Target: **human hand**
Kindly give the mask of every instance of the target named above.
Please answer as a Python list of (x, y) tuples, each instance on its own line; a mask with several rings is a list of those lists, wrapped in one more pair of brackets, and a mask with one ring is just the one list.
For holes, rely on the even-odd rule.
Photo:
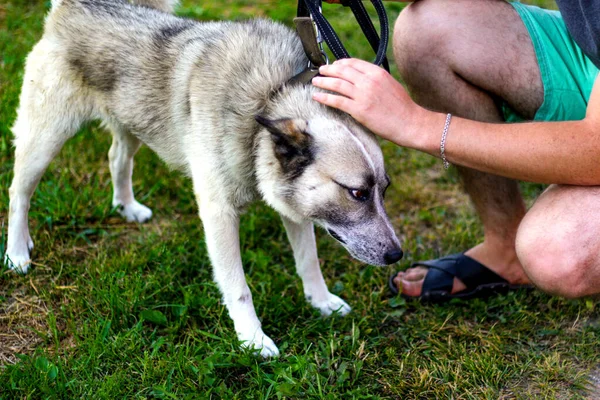
[(319, 92), (314, 93), (313, 99), (321, 103), (341, 110), (351, 115), (359, 122), (383, 138), (404, 146), (415, 147), (413, 141), (419, 139), (411, 135), (411, 126), (423, 109), (414, 103), (402, 85), (383, 69), (368, 62), (356, 59), (341, 59), (332, 64), (320, 67), (319, 71), (322, 76), (313, 78), (312, 82), (314, 86), (334, 92), (341, 95)]

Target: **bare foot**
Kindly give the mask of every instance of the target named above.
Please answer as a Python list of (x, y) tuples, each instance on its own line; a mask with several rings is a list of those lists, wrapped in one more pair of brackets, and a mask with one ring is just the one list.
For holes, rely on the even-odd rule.
[[(512, 284), (526, 284), (530, 283), (516, 255), (514, 248), (500, 250), (484, 243), (482, 243), (464, 253), (470, 257), (481, 263)], [(429, 268), (418, 266), (397, 274), (393, 281), (398, 290), (407, 296), (421, 296), (422, 286)], [(461, 292), (467, 288), (459, 279), (455, 278), (453, 284), (451, 294)]]

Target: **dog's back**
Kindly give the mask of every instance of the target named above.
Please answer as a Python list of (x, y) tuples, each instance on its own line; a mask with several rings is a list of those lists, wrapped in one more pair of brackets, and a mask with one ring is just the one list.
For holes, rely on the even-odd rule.
[[(298, 39), (289, 29), (272, 21), (258, 20), (237, 23), (225, 22), (198, 22), (173, 16), (153, 8), (134, 6), (123, 0), (56, 0), (48, 19), (43, 40), (51, 42), (70, 79), (81, 83), (83, 91), (92, 93), (87, 98), (92, 100), (93, 117), (104, 119), (113, 118), (154, 150), (173, 167), (185, 170), (182, 154), (171, 147), (163, 148), (164, 143), (182, 143), (181, 138), (165, 137), (176, 133), (180, 135), (199, 134), (188, 129), (195, 117), (194, 126), (218, 123), (223, 129), (205, 129), (220, 137), (235, 127), (237, 132), (255, 131), (252, 116), (259, 113), (266, 103), (270, 94), (305, 65), (306, 60)], [(158, 5), (162, 9), (168, 8), (171, 1), (136, 0), (139, 5)], [(239, 138), (247, 143), (249, 138)]]
[[(133, 4), (155, 9), (169, 13), (173, 11), (174, 7), (178, 4), (179, 0), (130, 0), (129, 2)], [(51, 0), (52, 7), (55, 8), (61, 5), (62, 3), (69, 2), (69, 0)], [(127, 2), (127, 0), (114, 0), (116, 1)]]

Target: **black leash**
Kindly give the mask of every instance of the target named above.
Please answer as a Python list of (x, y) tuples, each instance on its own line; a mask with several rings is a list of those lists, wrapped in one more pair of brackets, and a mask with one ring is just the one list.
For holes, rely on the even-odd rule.
[(381, 0), (372, 0), (372, 3), (378, 15), (381, 26), (381, 35), (379, 36), (361, 0), (345, 0), (350, 2), (350, 7), (366, 37), (376, 54), (375, 64), (383, 67), (388, 72), (390, 72), (389, 65), (386, 54), (389, 37), (389, 26), (386, 12)]
[[(327, 63), (327, 58), (320, 45), (319, 35), (321, 34), (336, 59), (349, 58), (350, 56), (330, 24), (321, 13), (322, 0), (299, 0), (297, 13), (298, 17), (294, 21), (311, 65), (298, 75), (294, 77), (292, 81), (308, 82), (318, 74), (318, 67)], [(375, 8), (379, 18), (381, 30), (381, 40), (361, 0), (341, 0), (342, 5), (349, 6), (371, 46), (376, 53), (376, 57), (373, 63), (384, 68), (389, 72), (389, 65), (386, 55), (389, 31), (389, 26), (386, 12), (381, 0), (370, 0)], [(316, 33), (312, 22), (318, 28)]]

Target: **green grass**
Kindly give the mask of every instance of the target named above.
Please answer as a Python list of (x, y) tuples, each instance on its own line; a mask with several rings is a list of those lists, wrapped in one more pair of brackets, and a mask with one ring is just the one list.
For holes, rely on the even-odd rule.
[[(483, 301), (426, 306), (389, 297), (386, 287), (391, 268), (369, 267), (351, 259), (344, 250), (322, 232), (318, 232), (318, 247), (326, 279), (332, 291), (349, 301), (354, 311), (345, 318), (322, 318), (305, 303), (299, 279), (295, 276), (292, 254), (277, 214), (260, 203), (250, 208), (241, 225), (243, 259), (257, 310), (265, 330), (281, 348), (282, 357), (265, 361), (239, 349), (231, 322), (213, 282), (189, 180), (171, 171), (145, 147), (137, 156), (133, 184), (139, 199), (153, 209), (155, 216), (149, 225), (124, 224), (110, 207), (111, 188), (107, 160), (110, 136), (93, 124), (69, 142), (51, 165), (32, 200), (30, 222), (35, 245), (33, 270), (25, 277), (0, 269), (0, 399), (37, 398), (52, 399), (95, 398), (328, 398), (430, 398), (435, 399), (584, 398), (588, 375), (599, 359), (600, 321), (597, 302), (561, 300), (538, 292), (510, 294)], [(481, 240), (482, 232), (472, 209), (458, 187), (456, 172), (445, 173), (439, 161), (419, 153), (382, 143), (393, 184), (387, 195), (388, 211), (404, 241), (406, 256), (400, 266), (405, 269), (412, 261), (463, 250)], [(0, 227), (0, 251), (4, 253), (8, 196), (13, 158), (9, 128), (15, 117), (25, 56), (39, 38), (48, 1), (3, 0), (0, 4)], [(291, 25), (295, 2), (237, 1), (206, 2), (185, 0), (178, 13), (200, 19), (241, 19), (262, 14)], [(347, 10), (327, 5), (325, 11), (353, 54), (367, 59), (372, 56)], [(543, 189), (538, 185), (523, 185), (529, 202)], [(396, 16), (402, 5), (389, 3), (390, 20)]]

